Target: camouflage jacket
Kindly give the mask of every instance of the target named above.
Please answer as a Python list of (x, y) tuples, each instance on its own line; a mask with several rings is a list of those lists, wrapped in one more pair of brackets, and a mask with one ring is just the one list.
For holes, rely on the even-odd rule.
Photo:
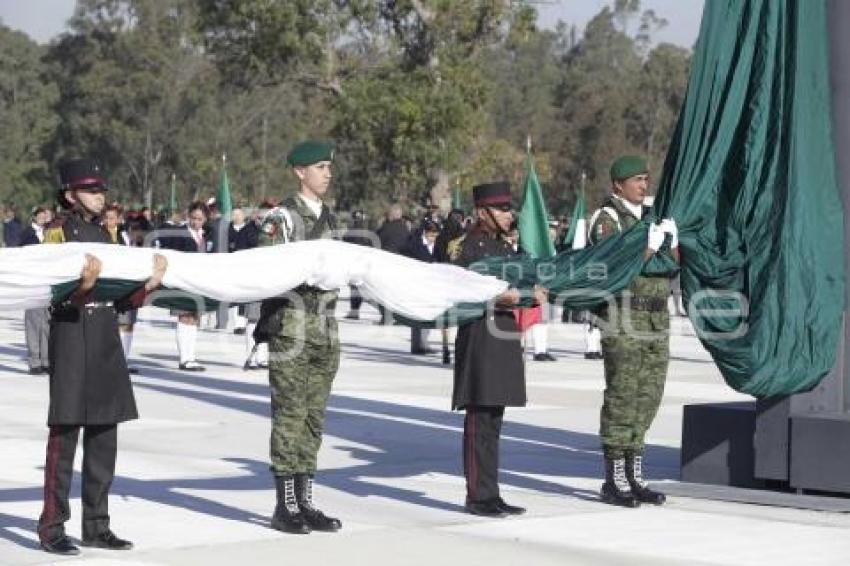
[(287, 199), (279, 206), (268, 211), (261, 221), (259, 241), (259, 246), (266, 246), (312, 239), (330, 238), (336, 227), (335, 217), (327, 205), (323, 204), (321, 216), (326, 217), (319, 228), (319, 219), (300, 196), (294, 196)]
[[(607, 237), (624, 231), (632, 227), (639, 221), (632, 212), (627, 209), (617, 197), (609, 196), (603, 203), (601, 209), (594, 215), (595, 219), (589, 228), (588, 238), (591, 245), (596, 244)], [(653, 277), (637, 276), (627, 289), (633, 297), (645, 297), (665, 299), (670, 296), (671, 290), (669, 277)]]
[[(299, 195), (285, 200), (281, 205), (270, 210), (262, 219), (260, 229), (259, 246), (269, 246), (314, 239), (331, 238), (336, 227), (335, 217), (327, 205), (323, 203), (321, 218), (316, 216)], [(326, 291), (306, 285), (302, 285), (294, 289), (304, 301), (305, 311), (308, 313), (332, 316), (338, 291)], [(285, 300), (272, 299), (265, 302), (264, 309), (269, 309), (273, 303), (275, 307), (294, 308), (293, 304)]]

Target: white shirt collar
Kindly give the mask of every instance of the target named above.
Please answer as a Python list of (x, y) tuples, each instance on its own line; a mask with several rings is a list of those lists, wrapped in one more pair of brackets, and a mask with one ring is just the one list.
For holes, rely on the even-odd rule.
[(433, 253), (434, 249), (435, 242), (430, 240), (423, 234), (421, 235), (423, 245), (428, 249), (429, 253)]
[(315, 200), (308, 198), (301, 193), (298, 194), (298, 195), (304, 203), (314, 214), (318, 219), (320, 217), (322, 209), (323, 204), (321, 200)]

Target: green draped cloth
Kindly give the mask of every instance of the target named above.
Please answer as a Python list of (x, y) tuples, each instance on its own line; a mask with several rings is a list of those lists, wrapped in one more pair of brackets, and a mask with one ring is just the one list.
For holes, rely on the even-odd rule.
[(683, 293), (697, 333), (731, 388), (760, 398), (811, 390), (833, 366), (844, 306), (843, 211), (836, 179), (831, 131), (826, 4), (824, 0), (713, 0), (706, 3), (684, 106), (668, 153), (652, 213), (631, 230), (585, 250), (564, 253), (549, 261), (489, 262), (485, 268), (523, 288), (539, 283), (551, 289), (552, 300), (573, 308), (593, 307), (605, 295), (623, 290), (638, 273), (661, 274), (676, 268), (667, 252), (643, 263), (648, 222), (673, 217), (679, 226)]

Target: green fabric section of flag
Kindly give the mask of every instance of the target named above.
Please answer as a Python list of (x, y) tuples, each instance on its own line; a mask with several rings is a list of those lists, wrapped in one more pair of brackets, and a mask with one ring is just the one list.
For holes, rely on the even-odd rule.
[(172, 175), (171, 181), (170, 192), (170, 196), (168, 208), (169, 215), (175, 214), (173, 213), (178, 210), (177, 200), (176, 193), (176, 176)]
[(707, 2), (684, 105), (666, 160), (655, 205), (657, 217), (674, 217), (678, 222), (683, 253), (682, 282), (685, 298), (700, 315), (694, 320), (704, 343), (731, 387), (761, 398), (812, 389), (833, 367), (837, 340), (841, 336), (844, 289), (843, 210), (835, 169), (831, 114), (827, 4), (825, 0), (752, 0), (748, 2)]
[(223, 162), (222, 167), (220, 182), (216, 201), (222, 217), (229, 219), (232, 211), (232, 204), (230, 186), (229, 180), (225, 164)]
[(532, 156), (529, 151), (526, 161), (526, 169), (521, 209), (518, 216), (519, 244), (524, 251), (535, 258), (549, 258), (555, 255), (555, 248), (549, 234), (548, 215), (542, 192), (535, 169)]
[(575, 240), (576, 232), (580, 224), (580, 221), (584, 219), (586, 215), (586, 202), (583, 194), (580, 194), (573, 210), (568, 231), (563, 242), (568, 248), (571, 248)]
[(454, 187), (453, 192), (452, 205), (452, 209), (457, 210), (464, 210), (463, 204), (463, 200), (461, 194), (460, 185), (458, 182)]
[[(188, 293), (177, 289), (160, 288), (148, 297), (151, 305), (163, 308), (189, 311), (194, 312), (201, 312), (214, 310), (218, 307), (219, 301), (205, 297)], [(144, 282), (102, 278), (97, 282), (92, 300), (100, 302), (105, 301), (115, 301), (126, 297), (140, 287)], [(79, 284), (79, 279), (51, 287), (52, 303), (59, 304), (66, 300)]]

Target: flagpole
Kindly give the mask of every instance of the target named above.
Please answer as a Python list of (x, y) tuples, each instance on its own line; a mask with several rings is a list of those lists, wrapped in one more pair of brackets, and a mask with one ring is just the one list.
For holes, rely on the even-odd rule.
[(580, 186), (581, 198), (584, 199), (585, 197), (585, 185), (587, 177), (586, 170), (581, 170)]
[(176, 174), (172, 171), (170, 192), (169, 207), (169, 222), (173, 216), (177, 208), (176, 203)]

